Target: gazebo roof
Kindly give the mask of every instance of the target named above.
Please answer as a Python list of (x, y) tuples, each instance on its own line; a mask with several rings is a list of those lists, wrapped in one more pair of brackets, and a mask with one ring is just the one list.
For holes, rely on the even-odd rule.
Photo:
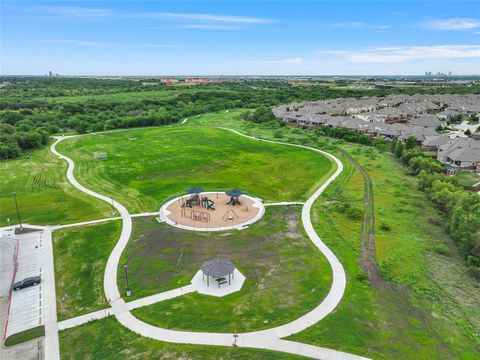
[(188, 194), (198, 194), (204, 192), (204, 189), (198, 186), (194, 186), (190, 188), (187, 191)]
[(236, 189), (233, 189), (226, 192), (226, 193), (228, 196), (237, 197), (241, 196), (243, 193), (241, 190)]
[(230, 261), (218, 259), (210, 260), (205, 262), (201, 267), (202, 272), (206, 275), (216, 278), (222, 277), (233, 273), (235, 269), (235, 265)]

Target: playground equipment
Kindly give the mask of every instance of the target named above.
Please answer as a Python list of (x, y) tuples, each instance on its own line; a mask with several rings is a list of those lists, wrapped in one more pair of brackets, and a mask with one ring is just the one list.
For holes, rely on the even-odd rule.
[(198, 206), (204, 208), (208, 210), (215, 210), (214, 206), (214, 202), (207, 197), (205, 196), (200, 197), (198, 194), (194, 194), (182, 204), (183, 209), (184, 208), (193, 208), (194, 206)]
[(226, 204), (229, 205), (241, 205), (241, 202), (239, 201), (239, 197), (244, 193), (240, 190), (236, 189), (233, 189), (226, 192), (226, 195), (230, 196), (230, 201)]
[(198, 194), (194, 194), (188, 199), (186, 201), (182, 206), (183, 207), (193, 208), (193, 206), (199, 206), (201, 203), (200, 197)]
[(227, 204), (228, 205), (241, 205), (241, 204), (238, 197), (232, 196), (231, 195), (229, 203), (228, 201)]
[(215, 210), (214, 206), (213, 208), (214, 202), (207, 197), (202, 197), (202, 202), (201, 200), (202, 207), (203, 207), (210, 210)]
[(230, 210), (227, 210), (222, 218), (225, 221), (232, 221), (239, 218), (238, 214), (232, 209), (228, 209)]
[(190, 209), (182, 208), (181, 212), (181, 216), (184, 217), (190, 218), (192, 220), (204, 222), (209, 222), (210, 220), (210, 214), (205, 212), (198, 211)]

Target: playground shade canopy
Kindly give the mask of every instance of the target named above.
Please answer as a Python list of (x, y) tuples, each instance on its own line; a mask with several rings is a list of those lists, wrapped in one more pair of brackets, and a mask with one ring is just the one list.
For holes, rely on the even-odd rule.
[(198, 186), (194, 186), (190, 188), (187, 191), (188, 194), (198, 194), (204, 192), (204, 189)]
[(238, 197), (244, 193), (240, 190), (236, 189), (233, 189), (228, 191), (225, 193), (229, 196), (236, 197)]
[(233, 273), (235, 269), (235, 265), (230, 261), (218, 259), (210, 260), (205, 262), (201, 267), (201, 269), (204, 275), (210, 276), (214, 278), (218, 278), (229, 275)]

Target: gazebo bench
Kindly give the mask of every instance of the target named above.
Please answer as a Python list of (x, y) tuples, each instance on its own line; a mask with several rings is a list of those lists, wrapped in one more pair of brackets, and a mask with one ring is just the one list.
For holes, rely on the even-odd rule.
[(221, 277), (219, 278), (214, 279), (218, 282), (225, 281), (226, 281), (226, 278), (225, 277)]
[(223, 281), (219, 281), (218, 283), (219, 289), (221, 284), (225, 284), (229, 281), (225, 280), (221, 280)]

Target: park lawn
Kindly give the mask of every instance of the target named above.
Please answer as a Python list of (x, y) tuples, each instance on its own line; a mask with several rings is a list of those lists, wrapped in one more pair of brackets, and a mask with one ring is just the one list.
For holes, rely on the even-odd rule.
[[(337, 349), (375, 358), (432, 359), (448, 359), (452, 358), (473, 359), (478, 356), (479, 347), (478, 338), (474, 340), (479, 318), (480, 299), (478, 288), (468, 275), (462, 260), (456, 252), (454, 244), (439, 228), (439, 214), (416, 187), (415, 179), (406, 175), (402, 166), (387, 153), (382, 153), (375, 149), (356, 145), (340, 144), (343, 148), (349, 151), (369, 173), (374, 184), (376, 220), (376, 253), (382, 276), (389, 282), (383, 287), (372, 288), (359, 264), (361, 219), (353, 219), (335, 202), (343, 202), (361, 208), (363, 184), (361, 175), (344, 161), (346, 171), (340, 177), (322, 196), (313, 209), (315, 227), (320, 236), (337, 255), (345, 268), (348, 280), (345, 295), (336, 311), (314, 326), (290, 337), (293, 340)], [(387, 225), (391, 230), (382, 230), (382, 225)]]
[[(326, 259), (304, 234), (300, 220), (301, 206), (274, 206), (267, 208), (263, 218), (248, 229), (237, 231), (205, 233), (197, 233), (178, 229), (165, 224), (159, 224), (154, 220), (135, 219), (134, 234), (118, 267), (128, 264), (130, 286), (135, 298), (149, 295), (187, 285), (204, 262), (213, 258), (230, 259), (247, 278), (240, 291), (221, 298), (194, 293), (134, 310), (134, 315), (149, 323), (168, 328), (218, 332), (249, 331), (272, 327), (289, 322), (308, 312), (320, 303), (329, 291), (332, 279), (331, 269)], [(126, 290), (123, 275), (119, 268), (119, 284), (123, 294)]]
[(189, 126), (194, 127), (198, 126), (215, 127), (222, 127), (236, 130), (246, 135), (274, 141), (305, 145), (324, 150), (332, 149), (331, 142), (327, 137), (320, 138), (312, 131), (293, 126), (287, 126), (282, 123), (275, 121), (259, 124), (246, 121), (241, 118), (242, 113), (252, 110), (241, 108), (239, 109), (226, 110), (218, 112), (202, 114), (188, 118), (188, 121), (183, 126)]
[(66, 179), (66, 163), (58, 158), (50, 152), (48, 147), (25, 153), (21, 158), (0, 161), (0, 226), (8, 224), (7, 218), (13, 224), (18, 223), (12, 192), (16, 192), (22, 222), (43, 225), (63, 224), (96, 219), (111, 216), (108, 204), (88, 196), (75, 189)]
[(57, 312), (59, 320), (63, 320), (105, 308), (109, 306), (108, 301), (104, 298), (103, 283), (104, 272), (107, 260), (120, 234), (122, 225), (120, 221), (110, 221), (104, 223), (68, 228), (57, 230), (53, 233), (54, 260), (57, 304)]
[[(301, 201), (309, 190), (331, 167), (331, 161), (321, 154), (288, 146), (272, 144), (251, 140), (221, 129), (198, 127), (175, 126), (150, 129), (140, 129), (84, 136), (70, 139), (59, 144), (59, 151), (73, 158), (77, 165), (75, 169), (79, 181), (92, 189), (112, 197), (126, 206), (132, 213), (158, 210), (161, 204), (170, 197), (183, 193), (190, 187), (197, 185), (207, 190), (223, 190), (237, 188), (268, 201)], [(108, 160), (93, 160), (92, 154), (96, 151), (107, 151)]]
[[(382, 153), (376, 149), (315, 136), (312, 131), (293, 127), (282, 127), (277, 124), (253, 125), (238, 118), (243, 109), (238, 111), (207, 114), (191, 119), (190, 125), (227, 126), (248, 134), (274, 140), (283, 140), (310, 145), (335, 153), (345, 163), (345, 171), (326, 191), (315, 205), (312, 215), (317, 232), (337, 255), (347, 271), (347, 290), (339, 308), (319, 323), (300, 333), (292, 336), (293, 340), (300, 341), (379, 358), (443, 359), (454, 358), (476, 359), (480, 350), (478, 331), (480, 324), (480, 293), (478, 284), (469, 274), (463, 259), (441, 225), (444, 220), (441, 215), (418, 189), (414, 178), (406, 174), (404, 167), (388, 153)], [(361, 209), (363, 182), (361, 176), (336, 152), (335, 147), (341, 147), (351, 153), (369, 173), (374, 184), (376, 220), (376, 253), (381, 272), (389, 285), (383, 289), (372, 288), (359, 265), (361, 220), (351, 218), (336, 205), (337, 200)]]
[(167, 343), (146, 338), (136, 334), (119, 324), (115, 318), (111, 317), (90, 322), (81, 326), (65, 330), (59, 332), (60, 352), (61, 359), (104, 360), (134, 360), (157, 359), (171, 360), (184, 359), (194, 360), (207, 359), (264, 360), (298, 360), (307, 358), (299, 356), (266, 350), (245, 348), (223, 347)]

